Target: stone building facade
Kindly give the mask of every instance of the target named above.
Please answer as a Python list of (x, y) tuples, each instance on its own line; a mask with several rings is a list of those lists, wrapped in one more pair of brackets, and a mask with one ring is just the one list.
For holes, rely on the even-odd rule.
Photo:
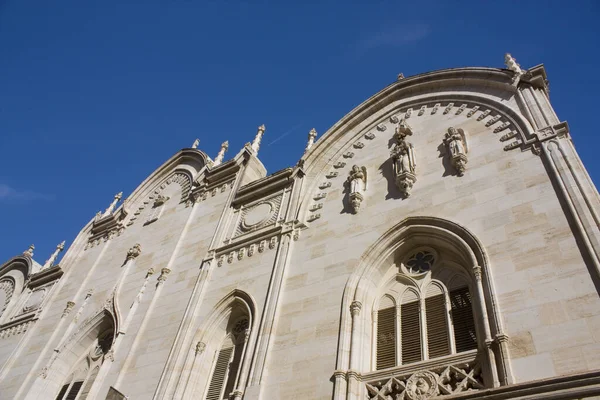
[(0, 399), (8, 399), (390, 399), (422, 400), (438, 396), (457, 398), (590, 398), (600, 394), (600, 268), (599, 195), (573, 147), (567, 123), (560, 120), (551, 107), (545, 70), (542, 65), (524, 70), (507, 54), (505, 68), (458, 68), (400, 78), (353, 110), (319, 138), (312, 129), (303, 158), (293, 167), (268, 175), (257, 155), (265, 128), (233, 158), (224, 160), (227, 142), (213, 161), (195, 144), (174, 154), (122, 202), (120, 194), (85, 226), (57, 265), (63, 243), (43, 266), (33, 260), (33, 247), (0, 266)]

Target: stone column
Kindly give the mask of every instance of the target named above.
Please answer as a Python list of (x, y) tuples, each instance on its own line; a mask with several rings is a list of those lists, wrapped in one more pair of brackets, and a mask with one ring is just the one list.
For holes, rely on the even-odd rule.
[(272, 276), (268, 290), (268, 295), (264, 312), (258, 328), (258, 335), (254, 352), (254, 359), (250, 373), (249, 388), (252, 393), (245, 397), (253, 399), (260, 399), (260, 386), (273, 331), (273, 326), (276, 319), (279, 302), (279, 298), (286, 267), (289, 262), (289, 257), (291, 249), (292, 235), (292, 231), (282, 234), (275, 258)]
[(333, 400), (340, 400), (345, 399), (348, 388), (346, 374), (344, 371), (336, 370), (334, 373), (334, 391)]
[(241, 361), (240, 369), (238, 371), (238, 375), (236, 379), (235, 389), (233, 392), (233, 400), (242, 400), (242, 398), (246, 384), (250, 360), (246, 360), (247, 349), (250, 336), (250, 329), (246, 329), (243, 335), (243, 349), (242, 354), (240, 359)]
[(479, 266), (475, 266), (473, 270), (475, 278), (478, 302), (480, 310), (482, 323), (485, 337), (484, 339), (491, 378), (493, 383), (493, 387), (498, 387), (499, 383), (497, 367), (494, 352), (491, 346), (492, 341), (486, 304), (482, 280), (482, 268)]
[(350, 368), (347, 374), (348, 382), (347, 400), (358, 399), (360, 392), (360, 375), (358, 371), (360, 367), (359, 367), (362, 340), (361, 335), (361, 329), (360, 312), (362, 308), (362, 302), (355, 300), (350, 304), (350, 310), (352, 318), (352, 327), (350, 353)]

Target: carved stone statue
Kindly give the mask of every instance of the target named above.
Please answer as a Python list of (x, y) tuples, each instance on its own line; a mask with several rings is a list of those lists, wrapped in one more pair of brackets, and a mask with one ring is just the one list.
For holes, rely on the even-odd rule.
[(363, 194), (366, 190), (367, 178), (367, 170), (365, 166), (361, 167), (354, 165), (351, 170), (347, 179), (349, 186), (349, 198), (352, 209), (354, 213), (357, 213), (364, 198)]
[(520, 66), (512, 56), (510, 53), (506, 53), (504, 59), (506, 67), (517, 75), (523, 75), (524, 73)]
[(412, 135), (412, 130), (403, 118), (396, 128), (394, 136), (395, 144), (391, 151), (391, 155), (396, 184), (406, 198), (409, 196), (413, 185), (416, 180), (416, 160), (414, 146), (405, 138)]
[(453, 127), (450, 127), (444, 137), (444, 143), (448, 150), (450, 159), (459, 176), (463, 176), (468, 160), (466, 155), (467, 151), (467, 145), (465, 133), (462, 129), (457, 129)]

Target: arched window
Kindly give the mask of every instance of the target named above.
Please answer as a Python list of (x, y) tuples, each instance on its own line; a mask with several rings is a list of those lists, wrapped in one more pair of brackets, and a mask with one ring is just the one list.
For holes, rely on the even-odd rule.
[(0, 280), (0, 318), (6, 309), (12, 298), (15, 288), (15, 284), (13, 280), (9, 278), (4, 278)]
[(249, 325), (249, 320), (246, 315), (237, 319), (232, 325), (219, 349), (216, 353), (210, 381), (205, 399), (208, 400), (218, 400), (229, 399), (231, 392), (235, 389), (235, 385), (239, 375), (239, 368), (247, 340), (247, 336)]
[(104, 361), (111, 347), (113, 339), (113, 335), (112, 330), (101, 335), (95, 342), (91, 349), (76, 365), (73, 372), (62, 386), (60, 391), (55, 400), (86, 400), (89, 393), (99, 371), (101, 365)]
[(471, 294), (467, 281), (459, 269), (446, 266), (438, 262), (436, 253), (432, 250), (417, 250), (400, 263), (400, 270), (387, 285), (384, 289), (385, 293), (380, 299), (373, 321), (376, 344), (374, 362), (376, 370), (380, 370), (446, 356), (476, 349), (477, 341)]

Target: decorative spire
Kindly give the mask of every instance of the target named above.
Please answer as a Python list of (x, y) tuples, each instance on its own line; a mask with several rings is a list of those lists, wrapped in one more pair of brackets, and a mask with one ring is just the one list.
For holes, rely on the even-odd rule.
[(200, 141), (199, 139), (195, 139), (195, 140), (192, 145), (191, 148), (193, 149), (197, 149), (198, 145), (199, 145)]
[(265, 131), (265, 126), (264, 124), (260, 126), (259, 125), (257, 133), (251, 145), (251, 147), (253, 150), (255, 154), (257, 154), (260, 146), (261, 141)]
[(118, 202), (122, 197), (123, 192), (119, 192), (119, 193), (115, 195), (113, 200), (109, 207), (106, 210), (102, 216), (106, 216), (113, 213), (114, 210)]
[(229, 145), (227, 140), (221, 144), (221, 147), (213, 163), (213, 166), (217, 166), (221, 164), (223, 160), (225, 153), (227, 150)]
[(33, 252), (35, 248), (35, 247), (32, 243), (27, 250), (23, 253), (23, 255), (27, 255), (31, 257), (33, 257)]
[(308, 136), (308, 140), (307, 145), (305, 149), (305, 153), (306, 152), (313, 146), (315, 139), (317, 135), (317, 131), (313, 128), (309, 131)]
[(405, 78), (405, 77), (403, 73), (399, 73), (397, 76), (397, 80), (401, 80)]
[(44, 269), (52, 267), (58, 256), (60, 252), (64, 249), (65, 243), (65, 241), (62, 241), (61, 243), (57, 245), (55, 250), (50, 257), (45, 263), (42, 269)]
[(517, 75), (523, 75), (524, 73), (520, 66), (516, 61), (511, 55), (510, 53), (506, 53), (504, 59), (506, 67)]

